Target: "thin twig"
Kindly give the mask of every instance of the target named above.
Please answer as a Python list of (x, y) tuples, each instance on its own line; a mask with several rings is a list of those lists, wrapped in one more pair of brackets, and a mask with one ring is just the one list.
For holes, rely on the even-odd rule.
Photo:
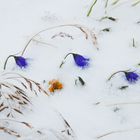
[(65, 129), (67, 129), (62, 131), (62, 132), (66, 132), (68, 135), (74, 137), (72, 138), (76, 137), (76, 136), (73, 130), (68, 122), (63, 116), (62, 114), (55, 109), (53, 109), (61, 118), (65, 125)]
[(41, 41), (36, 39), (33, 39), (31, 40), (41, 44), (49, 46), (56, 48), (56, 46), (52, 44)]
[(110, 81), (112, 79), (110, 78), (114, 78), (112, 77), (118, 73), (122, 72), (125, 73), (127, 71), (121, 71), (123, 70), (119, 71), (118, 71), (114, 73), (109, 77), (107, 81)]
[(10, 57), (14, 57), (21, 53), (22, 52), (19, 52), (13, 55), (9, 55), (5, 61), (4, 64), (4, 69), (5, 71), (6, 67), (8, 61)]
[(7, 63), (9, 59), (10, 58), (15, 56), (13, 55), (9, 55), (5, 61), (4, 66), (4, 71), (6, 68)]
[(93, 104), (95, 105), (101, 105), (109, 107), (113, 106), (124, 105), (135, 105), (140, 104), (140, 101), (136, 101), (132, 102), (123, 102), (115, 103), (111, 103), (99, 102)]
[(68, 53), (64, 58), (64, 59), (60, 65), (59, 68), (61, 68), (65, 62), (65, 60), (69, 55), (73, 55), (75, 53)]
[(133, 37), (133, 47), (136, 47), (135, 39)]
[(117, 22), (117, 19), (113, 17), (107, 16), (102, 17), (99, 21), (101, 21), (107, 19), (108, 19), (115, 22), (116, 20)]
[(140, 101), (136, 102), (126, 102), (118, 103), (108, 104), (105, 106), (110, 106), (123, 105), (131, 105), (140, 104)]
[(132, 131), (139, 130), (140, 128), (136, 128), (132, 129), (122, 130), (113, 131), (103, 134), (95, 138), (100, 139), (106, 137), (106, 136), (118, 133), (122, 133)]

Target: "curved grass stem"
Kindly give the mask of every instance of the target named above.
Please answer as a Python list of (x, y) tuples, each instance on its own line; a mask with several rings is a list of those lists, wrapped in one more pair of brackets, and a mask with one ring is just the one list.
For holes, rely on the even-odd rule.
[(7, 63), (9, 59), (9, 58), (14, 57), (16, 56), (13, 55), (9, 55), (6, 60), (4, 64), (4, 71), (6, 68)]
[[(29, 45), (34, 39), (35, 37), (41, 33), (45, 32), (45, 31), (57, 28), (64, 27), (68, 27), (66, 26), (70, 27), (74, 27), (78, 29), (82, 32), (84, 33), (86, 39), (88, 39), (88, 35), (86, 31), (83, 29), (84, 27), (80, 25), (76, 24), (63, 24), (61, 25), (55, 26), (44, 29), (38, 32), (30, 38), (26, 45), (21, 53), (22, 57), (23, 56)], [(52, 44), (44, 43), (43, 41), (43, 44), (51, 45)]]
[(114, 73), (108, 78), (107, 82), (108, 81), (110, 81), (113, 77), (115, 75), (118, 73), (122, 72), (125, 73), (127, 71), (118, 71)]
[(140, 130), (140, 128), (133, 128), (133, 129), (119, 130), (109, 132), (101, 135), (95, 138), (100, 139), (101, 139), (110, 135), (111, 135), (119, 133), (124, 133), (132, 131)]
[(60, 65), (59, 68), (61, 68), (65, 62), (65, 59), (70, 55), (74, 53), (68, 53), (64, 58), (64, 59)]

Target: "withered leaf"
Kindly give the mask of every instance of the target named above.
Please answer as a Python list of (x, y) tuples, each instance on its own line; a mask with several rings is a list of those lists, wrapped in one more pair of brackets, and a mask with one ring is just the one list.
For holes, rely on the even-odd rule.
[(1, 112), (6, 109), (10, 107), (6, 106), (2, 108), (1, 107), (0, 112)]
[(18, 100), (20, 100), (20, 98), (14, 95), (12, 95), (12, 97)]
[(0, 105), (0, 108), (4, 106), (4, 105), (3, 101)]
[(29, 99), (25, 98), (27, 97), (22, 96), (22, 98), (26, 100), (26, 101), (30, 103)]
[(28, 127), (31, 128), (33, 128), (29, 123), (25, 122), (20, 122), (22, 123)]
[(13, 108), (15, 111), (21, 114), (23, 114), (19, 109)]
[(25, 88), (27, 89), (27, 87), (22, 81), (21, 83), (24, 87)]

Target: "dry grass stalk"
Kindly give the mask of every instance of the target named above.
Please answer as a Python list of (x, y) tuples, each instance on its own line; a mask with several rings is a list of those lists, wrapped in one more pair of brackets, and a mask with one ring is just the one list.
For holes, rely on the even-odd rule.
[(59, 33), (52, 36), (51, 39), (53, 39), (57, 37), (60, 37), (65, 38), (66, 37), (71, 39), (72, 41), (74, 39), (73, 36), (67, 33), (63, 32), (59, 32)]
[(136, 105), (140, 104), (140, 101), (136, 101), (132, 102), (126, 102), (112, 103), (108, 103), (98, 102), (93, 105), (101, 105), (109, 107), (113, 106), (117, 106), (122, 105), (120, 106), (125, 105)]
[(21, 137), (17, 132), (5, 127), (0, 127), (0, 130), (4, 132), (17, 137)]
[(62, 115), (61, 113), (55, 110), (55, 111), (61, 118), (64, 123), (65, 129), (60, 132), (64, 133), (69, 136), (73, 139), (77, 138), (76, 137), (76, 136), (73, 130), (70, 125), (67, 121)]
[[(14, 117), (16, 113), (20, 114), (23, 114), (23, 109), (28, 108), (31, 103), (31, 99), (33, 95), (38, 95), (38, 93), (42, 93), (48, 96), (48, 93), (42, 88), (40, 84), (19, 74), (15, 73), (5, 73), (0, 77), (3, 79), (1, 83), (0, 81), (0, 98), (1, 96), (0, 105), (0, 112), (1, 112), (5, 113), (7, 117)], [(33, 94), (28, 94), (31, 93)]]
[(95, 138), (99, 139), (103, 138), (107, 136), (119, 133), (123, 133), (131, 131), (140, 130), (140, 128), (135, 128), (131, 129), (122, 130), (112, 131), (101, 135)]
[[(30, 43), (35, 39), (35, 37), (44, 32), (50, 30), (63, 27), (73, 27), (79, 29), (84, 35), (86, 40), (87, 39), (88, 39), (90, 35), (94, 34), (92, 33), (91, 32), (89, 28), (88, 30), (88, 28), (78, 24), (63, 24), (65, 25), (60, 25), (47, 28), (40, 31), (31, 37), (31, 39), (29, 40), (21, 53), (22, 56), (25, 52)], [(43, 41), (43, 45), (44, 44), (50, 45), (51, 44), (45, 43)], [(97, 41), (97, 36), (96, 38), (96, 43)], [(94, 35), (95, 37), (95, 34)], [(91, 37), (92, 39), (92, 36)], [(41, 41), (40, 42), (41, 44)]]
[[(17, 124), (15, 125), (19, 124), (23, 127), (31, 129), (34, 127), (32, 125), (26, 122), (14, 120), (12, 119), (0, 119), (0, 124), (1, 122), (0, 127), (0, 131), (4, 131), (3, 132), (8, 134), (12, 136), (19, 137), (21, 137), (21, 135), (16, 131), (11, 128), (10, 127), (9, 129), (9, 125), (13, 126), (14, 123), (14, 125)], [(5, 123), (9, 124), (8, 125), (8, 126), (5, 126)]]

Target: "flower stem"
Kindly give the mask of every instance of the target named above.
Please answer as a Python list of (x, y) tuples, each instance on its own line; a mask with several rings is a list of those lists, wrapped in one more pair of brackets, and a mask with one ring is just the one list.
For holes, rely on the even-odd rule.
[(127, 72), (125, 71), (118, 71), (114, 73), (108, 78), (107, 82), (108, 81), (110, 81), (112, 77), (118, 73), (122, 72), (125, 73)]
[(95, 4), (96, 4), (97, 0), (95, 0), (93, 4), (91, 6), (87, 14), (87, 17), (89, 17), (92, 11)]
[(8, 61), (10, 57), (16, 57), (13, 55), (9, 55), (6, 60), (4, 64), (4, 69), (5, 71), (6, 67)]
[(69, 55), (73, 54), (72, 55), (75, 53), (69, 53), (64, 57), (64, 61)]
[(60, 65), (59, 68), (61, 68), (65, 62), (64, 60), (70, 55), (72, 54), (73, 55), (75, 53), (68, 53), (64, 58), (64, 59)]

